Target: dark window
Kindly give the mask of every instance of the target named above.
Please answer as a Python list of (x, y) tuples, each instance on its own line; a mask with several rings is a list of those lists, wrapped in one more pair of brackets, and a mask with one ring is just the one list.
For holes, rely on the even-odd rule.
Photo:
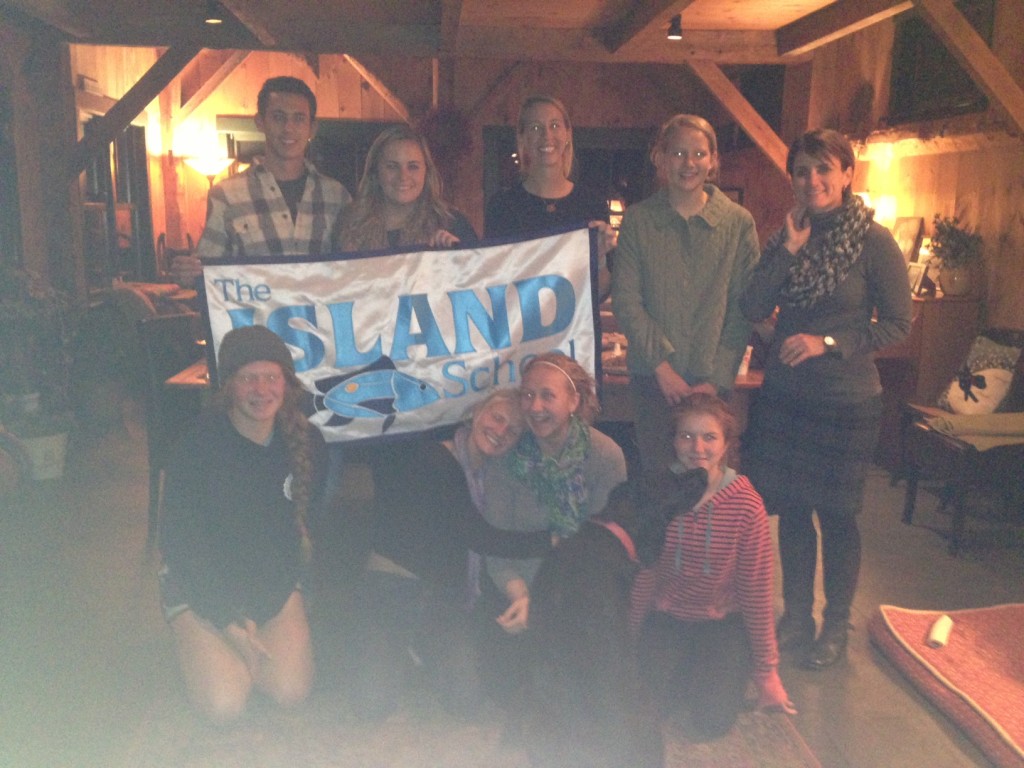
[[(889, 123), (894, 124), (953, 116), (988, 109), (988, 100), (925, 21), (913, 10), (900, 17), (896, 24), (890, 92)], [(994, 0), (957, 0), (954, 5), (967, 19), (986, 43), (991, 44), (994, 13)]]

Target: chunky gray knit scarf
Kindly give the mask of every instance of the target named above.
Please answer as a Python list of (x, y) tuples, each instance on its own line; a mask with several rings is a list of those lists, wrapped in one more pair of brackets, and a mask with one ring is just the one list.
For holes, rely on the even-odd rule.
[[(844, 279), (861, 254), (865, 235), (873, 219), (874, 211), (866, 206), (859, 196), (852, 195), (834, 212), (829, 212), (826, 235), (811, 240), (796, 253), (796, 261), (790, 268), (789, 279), (783, 294), (784, 301), (795, 307), (809, 308), (825, 297), (829, 296)], [(772, 236), (769, 246), (781, 246), (786, 233), (784, 229)]]

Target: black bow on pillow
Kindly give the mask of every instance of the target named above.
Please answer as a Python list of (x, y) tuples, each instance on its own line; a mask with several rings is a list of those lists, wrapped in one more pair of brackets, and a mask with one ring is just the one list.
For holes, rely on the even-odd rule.
[(973, 373), (969, 368), (965, 365), (958, 374), (957, 378), (959, 387), (964, 392), (964, 401), (971, 400), (977, 403), (978, 399), (971, 390), (974, 387), (980, 389), (986, 389), (986, 381), (983, 375)]

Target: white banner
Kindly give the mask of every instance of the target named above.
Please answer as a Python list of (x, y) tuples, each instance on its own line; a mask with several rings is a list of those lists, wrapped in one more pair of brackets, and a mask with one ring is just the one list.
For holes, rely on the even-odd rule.
[(291, 349), (297, 372), (309, 394), (310, 417), (330, 443), (427, 430), (458, 422), (490, 388), (518, 385), (522, 366), (531, 356), (558, 348), (594, 375), (597, 351), (591, 265), (597, 256), (588, 229), (579, 229), (534, 240), (473, 248), (346, 256), (336, 260), (206, 264), (203, 277), (214, 349), (231, 328), (261, 323), (279, 335)]

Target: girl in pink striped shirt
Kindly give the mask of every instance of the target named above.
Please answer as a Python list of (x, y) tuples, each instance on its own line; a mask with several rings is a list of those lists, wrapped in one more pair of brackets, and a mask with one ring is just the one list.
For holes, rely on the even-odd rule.
[(716, 739), (730, 730), (744, 704), (747, 683), (752, 677), (758, 689), (758, 707), (778, 707), (791, 714), (796, 713), (777, 672), (778, 660), (772, 602), (773, 580), (773, 550), (764, 503), (747, 478), (727, 466), (727, 457), (737, 438), (737, 423), (724, 402), (710, 394), (698, 393), (684, 399), (675, 414), (675, 472), (704, 467), (709, 475), (708, 489), (702, 499), (690, 510), (677, 516), (669, 525), (663, 552), (654, 567), (639, 573), (633, 586), (632, 621), (640, 629), (639, 650), (640, 671), (645, 693), (664, 713), (686, 706), (698, 739)]

